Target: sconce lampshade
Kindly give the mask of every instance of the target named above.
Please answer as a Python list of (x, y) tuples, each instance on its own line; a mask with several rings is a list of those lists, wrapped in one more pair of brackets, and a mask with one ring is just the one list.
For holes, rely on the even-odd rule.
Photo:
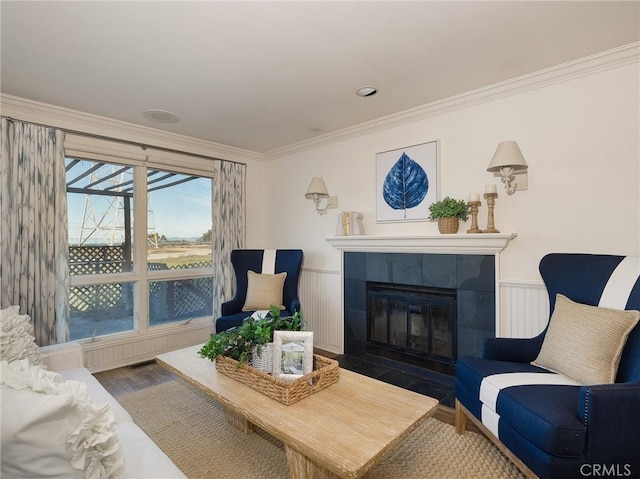
[(309, 186), (306, 192), (305, 197), (307, 199), (313, 199), (315, 194), (320, 198), (324, 198), (329, 197), (328, 191), (324, 181), (322, 177), (313, 177)]
[(501, 170), (502, 168), (507, 167), (513, 168), (513, 170), (524, 170), (528, 169), (528, 165), (524, 158), (520, 149), (515, 141), (504, 141), (499, 144), (493, 157), (487, 169), (490, 172), (496, 172)]

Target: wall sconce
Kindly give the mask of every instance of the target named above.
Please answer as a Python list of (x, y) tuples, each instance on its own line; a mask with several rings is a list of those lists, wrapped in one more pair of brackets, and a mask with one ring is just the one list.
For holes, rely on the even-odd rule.
[(494, 173), (494, 176), (499, 176), (504, 184), (507, 194), (512, 195), (517, 190), (527, 190), (527, 173), (528, 165), (524, 158), (520, 149), (515, 141), (504, 141), (499, 144), (493, 157), (487, 169), (488, 172)]
[[(327, 213), (327, 209), (337, 208), (338, 201), (337, 200), (337, 196), (329, 196), (329, 194), (324, 181), (322, 177), (313, 177), (305, 195), (305, 199), (312, 199), (314, 202), (316, 210), (319, 215), (324, 215)], [(321, 199), (326, 199), (327, 202), (324, 208), (320, 207)]]

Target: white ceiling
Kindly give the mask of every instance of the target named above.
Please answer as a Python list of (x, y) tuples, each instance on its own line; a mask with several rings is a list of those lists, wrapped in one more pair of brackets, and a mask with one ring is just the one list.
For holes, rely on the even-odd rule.
[[(640, 1), (526, 1), (300, 2), (183, 2), (94, 2), (11, 2), (1, 1), (1, 89), (3, 93), (263, 153), (304, 140), (640, 40)], [(141, 115), (147, 109), (169, 110), (182, 118), (179, 123), (165, 125), (151, 122)], [(362, 85), (375, 85), (380, 93), (367, 99), (355, 96), (355, 90)]]

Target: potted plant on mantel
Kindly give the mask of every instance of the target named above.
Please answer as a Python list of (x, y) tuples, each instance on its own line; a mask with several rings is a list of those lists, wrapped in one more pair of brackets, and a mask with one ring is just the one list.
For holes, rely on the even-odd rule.
[(438, 229), (441, 234), (454, 234), (458, 232), (460, 220), (467, 221), (469, 213), (467, 204), (462, 200), (458, 200), (447, 196), (443, 200), (432, 203), (429, 207), (430, 214), (429, 219), (432, 221), (438, 221)]
[[(299, 331), (303, 326), (301, 315), (297, 311), (293, 316), (281, 317), (279, 308), (271, 305), (268, 317), (256, 319), (246, 318), (240, 326), (217, 333), (212, 334), (209, 341), (199, 350), (199, 355), (212, 361), (222, 356), (226, 356), (238, 361), (239, 365), (252, 362), (256, 363), (258, 358), (253, 356), (264, 356), (263, 351), (273, 340), (273, 334), (275, 330)], [(272, 371), (269, 366), (268, 372)]]

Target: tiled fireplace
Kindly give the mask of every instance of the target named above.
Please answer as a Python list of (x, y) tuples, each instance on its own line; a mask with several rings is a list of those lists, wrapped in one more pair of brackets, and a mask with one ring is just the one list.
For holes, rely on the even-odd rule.
[[(492, 255), (345, 252), (344, 257), (344, 342), (345, 354), (358, 357), (374, 354), (449, 374), (455, 374), (455, 359), (461, 355), (480, 355), (484, 338), (495, 336), (495, 261)], [(418, 347), (411, 347), (411, 327), (403, 329), (409, 339), (397, 340), (389, 347), (381, 347), (380, 333), (376, 342), (375, 326), (367, 322), (374, 316), (367, 306), (371, 291), (367, 295), (367, 285), (383, 283), (392, 286), (395, 293), (401, 293), (399, 287), (405, 287), (408, 295), (418, 287), (439, 294), (449, 291), (454, 299), (455, 308), (449, 316), (455, 327), (451, 339), (456, 341), (452, 346), (450, 354), (434, 345), (426, 353)], [(409, 343), (409, 352), (403, 352), (400, 343)]]
[(481, 355), (484, 338), (495, 336), (497, 319), (499, 254), (516, 235), (478, 234), (474, 235), (442, 235), (430, 237), (335, 237), (326, 239), (343, 252), (344, 355), (366, 359), (376, 357), (455, 376), (455, 359), (465, 355)]

